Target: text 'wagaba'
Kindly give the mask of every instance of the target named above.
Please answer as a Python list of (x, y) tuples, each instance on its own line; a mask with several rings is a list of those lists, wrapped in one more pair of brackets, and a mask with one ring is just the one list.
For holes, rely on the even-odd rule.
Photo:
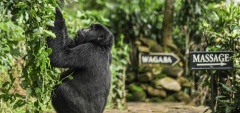
[(171, 57), (163, 56), (142, 56), (142, 62), (145, 63), (172, 63), (172, 61)]
[(180, 59), (175, 55), (172, 53), (151, 53), (149, 54), (140, 54), (139, 56), (140, 64), (163, 64), (174, 65), (178, 62), (179, 62)]

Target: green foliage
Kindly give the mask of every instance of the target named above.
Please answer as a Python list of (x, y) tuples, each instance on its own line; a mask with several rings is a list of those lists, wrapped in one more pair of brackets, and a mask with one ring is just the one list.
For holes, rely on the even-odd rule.
[[(228, 75), (226, 76), (230, 75), (230, 78), (228, 78), (227, 82), (221, 81), (219, 81), (220, 90), (220, 94), (217, 98), (218, 104), (217, 108), (218, 112), (225, 111), (226, 113), (235, 112), (240, 109), (239, 102), (240, 104), (239, 96), (240, 92), (239, 83), (239, 78), (237, 78), (239, 75), (239, 66), (236, 62), (240, 60), (239, 58), (240, 54), (239, 43), (240, 45), (240, 22), (239, 24), (240, 16), (240, 7), (232, 4), (228, 5), (223, 3), (222, 4), (218, 4), (213, 7), (214, 13), (212, 14), (216, 17), (214, 19), (202, 22), (202, 28), (206, 38), (207, 36), (207, 45), (208, 43), (207, 51), (232, 51), (234, 52), (234, 56), (232, 58), (234, 62), (235, 66), (235, 69), (233, 70), (228, 71)], [(222, 78), (221, 76), (220, 79)]]
[[(51, 68), (48, 57), (52, 50), (46, 47), (46, 37), (49, 36), (56, 37), (52, 32), (47, 30), (47, 26), (53, 25), (54, 19), (54, 12), (56, 5), (57, 7), (56, 1), (43, 0), (35, 1), (28, 0), (24, 1), (8, 1), (4, 0), (0, 2), (0, 12), (4, 15), (0, 15), (0, 40), (0, 70), (1, 68), (0, 74), (3, 75), (0, 79), (1, 90), (0, 94), (0, 98), (2, 102), (0, 108), (0, 112), (41, 112), (52, 109), (50, 102), (51, 91), (55, 85), (60, 83), (59, 79), (60, 69)], [(125, 44), (123, 42), (124, 35), (119, 35), (115, 37), (120, 41), (117, 40), (112, 52), (113, 56), (111, 70), (112, 68), (112, 88), (109, 100), (108, 107), (112, 108), (125, 109), (125, 98), (124, 85), (125, 73), (127, 62), (129, 47)], [(91, 23), (101, 23), (108, 26), (111, 22), (106, 17), (106, 11), (102, 9), (105, 4), (101, 1), (97, 1), (97, 5), (94, 1), (88, 1), (89, 7), (93, 4), (97, 6), (97, 9), (88, 8), (88, 11), (81, 10), (73, 11), (72, 9), (76, 8), (87, 7), (81, 1), (76, 5), (70, 4), (66, 6), (65, 10), (63, 10), (65, 19), (66, 19), (68, 30), (71, 36), (75, 35), (77, 31), (81, 28), (90, 26)], [(68, 3), (64, 0), (62, 4)]]
[[(105, 17), (101, 16), (104, 14), (100, 11), (94, 10), (88, 11), (84, 11), (78, 8), (77, 6), (72, 6), (75, 7), (79, 10), (76, 10), (76, 11), (71, 8), (66, 7), (63, 11), (64, 17), (66, 20), (66, 22), (70, 37), (71, 35), (73, 38), (77, 31), (83, 28), (89, 27), (92, 23), (100, 23), (106, 25), (110, 24), (109, 23), (109, 20)], [(69, 15), (66, 15), (67, 14)]]
[[(58, 81), (60, 70), (50, 67), (48, 56), (52, 51), (46, 47), (46, 36), (55, 36), (52, 32), (47, 30), (47, 26), (53, 25), (54, 15), (54, 7), (57, 6), (56, 1), (46, 0), (2, 0), (0, 3), (0, 73), (1, 76), (0, 81), (0, 102), (0, 112), (40, 112), (52, 109), (50, 103), (50, 97), (53, 87), (62, 81)], [(73, 38), (78, 29), (90, 26), (91, 23), (101, 23), (107, 26), (114, 33), (115, 39), (115, 44), (112, 51), (113, 58), (111, 67), (112, 73), (112, 86), (107, 107), (112, 108), (125, 109), (125, 74), (129, 60), (129, 52), (134, 53), (135, 48), (133, 48), (136, 40), (142, 37), (154, 39), (160, 42), (161, 38), (164, 0), (127, 0), (127, 2), (123, 0), (78, 0), (78, 3), (73, 0), (61, 0), (60, 3), (64, 7), (62, 11), (66, 20), (69, 33)], [(198, 44), (205, 36), (208, 46), (207, 51), (234, 51), (235, 70), (229, 71), (231, 84), (230, 85), (223, 82), (220, 83), (221, 93), (218, 97), (219, 109), (227, 112), (239, 109), (240, 100), (238, 100), (240, 91), (238, 76), (240, 72), (239, 60), (240, 48), (239, 43), (240, 29), (239, 25), (240, 15), (240, 11), (239, 7), (233, 5), (227, 6), (220, 4), (216, 4), (224, 0), (210, 0), (206, 1), (202, 0), (184, 0), (180, 1), (176, 1), (175, 9), (174, 38), (175, 44), (178, 45), (179, 49), (184, 51), (190, 48), (190, 41), (193, 40)], [(128, 67), (128, 69), (134, 69), (136, 65), (131, 61), (132, 67)], [(137, 56), (133, 56), (130, 61), (136, 60)], [(123, 42), (128, 42), (129, 46)]]
[(1, 103), (0, 110), (2, 112), (41, 112), (45, 110), (51, 109), (50, 98), (52, 89), (58, 82), (58, 74), (60, 71), (56, 69), (52, 70), (48, 57), (52, 50), (46, 47), (46, 36), (55, 36), (52, 32), (47, 30), (47, 26), (53, 25), (53, 21), (55, 8), (57, 6), (56, 1), (46, 0), (42, 0), (34, 1), (30, 0), (20, 1), (19, 0), (11, 1), (4, 0), (0, 2), (1, 15), (0, 24), (0, 45), (1, 49), (0, 54), (0, 73), (2, 77), (0, 80), (1, 89), (0, 96), (1, 101), (5, 103)]
[(115, 39), (116, 43), (122, 39), (117, 38), (122, 35), (125, 37), (124, 40), (129, 46), (132, 49), (129, 52), (130, 61), (128, 65), (128, 70), (135, 71), (137, 71), (138, 57), (138, 55), (135, 43), (136, 40), (140, 39), (140, 37), (146, 38), (150, 38), (156, 40), (160, 42), (161, 38), (162, 25), (163, 17), (163, 5), (164, 1), (148, 0), (129, 0), (127, 1), (118, 0), (114, 1), (110, 1), (106, 3), (107, 10), (107, 14), (110, 21), (111, 30), (114, 34), (116, 38)]
[(108, 6), (110, 11), (110, 18), (113, 28), (113, 32), (117, 35), (119, 35), (123, 33), (126, 37), (125, 41), (126, 40), (129, 42), (133, 41), (133, 42), (138, 38), (142, 36), (148, 38), (156, 39), (160, 39), (161, 35), (161, 31), (163, 18), (162, 12), (163, 14), (163, 5), (164, 1), (146, 0), (132, 0), (127, 2), (120, 0), (117, 1), (111, 4), (107, 4), (107, 8)]
[(125, 109), (126, 107), (126, 101), (125, 82), (126, 76), (125, 74), (128, 62), (129, 55), (128, 54), (130, 49), (129, 46), (123, 43), (124, 35), (120, 35), (118, 38), (122, 39), (115, 43), (115, 44), (112, 51), (112, 63), (111, 67), (112, 75), (112, 82), (111, 91), (108, 102), (109, 102), (108, 107), (110, 108), (121, 109)]
[(128, 99), (126, 100), (135, 101), (144, 101), (146, 98), (146, 94), (144, 90), (143, 90), (141, 86), (137, 86), (137, 85), (133, 83), (128, 86), (129, 90), (129, 92), (132, 92), (130, 93), (128, 93), (126, 97)]
[(202, 39), (202, 31), (200, 28), (201, 22), (205, 20), (212, 20), (214, 19), (212, 7), (217, 3), (219, 3), (225, 0), (182, 0), (181, 4), (177, 2), (177, 6), (181, 7), (180, 8), (176, 7), (176, 11), (175, 24), (174, 33), (175, 43), (180, 49), (185, 50), (190, 48), (192, 42), (196, 43), (197, 44), (201, 43)]

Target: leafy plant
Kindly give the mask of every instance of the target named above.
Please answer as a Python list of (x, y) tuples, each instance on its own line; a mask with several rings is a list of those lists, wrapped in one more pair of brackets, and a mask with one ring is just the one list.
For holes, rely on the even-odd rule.
[(46, 45), (46, 37), (54, 34), (47, 30), (47, 26), (53, 25), (53, 21), (55, 8), (57, 6), (56, 1), (45, 0), (31, 1), (33, 0), (18, 1), (20, 0), (12, 1), (4, 0), (0, 2), (1, 14), (0, 27), (1, 43), (0, 41), (1, 53), (0, 60), (1, 74), (5, 79), (1, 81), (2, 85), (1, 89), (0, 98), (4, 103), (1, 103), (0, 110), (2, 112), (41, 112), (45, 110), (51, 109), (50, 98), (52, 89), (58, 82), (59, 75), (57, 74), (61, 71), (54, 69), (52, 69), (49, 62), (48, 56), (51, 52), (51, 49), (48, 49)]
[[(0, 79), (1, 90), (0, 95), (1, 102), (0, 105), (0, 112), (41, 112), (49, 110), (53, 110), (50, 103), (51, 92), (55, 85), (62, 82), (58, 81), (61, 70), (51, 67), (49, 61), (48, 56), (51, 52), (51, 49), (47, 48), (46, 43), (46, 37), (49, 36), (55, 37), (51, 31), (48, 31), (47, 26), (53, 25), (55, 7), (57, 6), (56, 1), (44, 0), (33, 1), (31, 0), (19, 1), (21, 0), (13, 1), (4, 0), (0, 2), (0, 12), (4, 15), (0, 15), (0, 40), (0, 48), (1, 46), (0, 55), (0, 75), (2, 75)], [(128, 56), (128, 51), (129, 49), (127, 45), (123, 43), (124, 34), (121, 36), (116, 36), (116, 39), (122, 39), (117, 41), (113, 49), (113, 62), (111, 67), (112, 71), (113, 79), (112, 78), (113, 83), (108, 105), (109, 107), (123, 109), (125, 104), (124, 82), (126, 65)], [(93, 10), (84, 11), (84, 10), (73, 11), (69, 8), (65, 8), (63, 11), (67, 24), (70, 36), (74, 37), (78, 29), (90, 26), (91, 23), (101, 23), (108, 26), (110, 21), (104, 16), (106, 12), (105, 11)], [(72, 4), (66, 5), (66, 7), (78, 8), (82, 5), (74, 5), (71, 7)], [(102, 1), (98, 1), (100, 9), (104, 5)], [(68, 2), (64, 0), (64, 4)]]
[(116, 43), (115, 44), (112, 51), (112, 63), (111, 67), (112, 73), (112, 82), (111, 91), (108, 102), (109, 102), (108, 106), (109, 108), (120, 109), (125, 109), (126, 107), (126, 100), (125, 83), (126, 75), (125, 75), (127, 67), (129, 55), (128, 54), (130, 49), (129, 46), (124, 43), (123, 44), (124, 35), (120, 35), (120, 37), (118, 37), (122, 40), (120, 40)]
[(240, 103), (239, 96), (240, 92), (239, 85), (240, 82), (238, 77), (239, 77), (239, 66), (240, 65), (235, 62), (239, 61), (240, 51), (239, 47), (240, 33), (240, 25), (239, 21), (240, 17), (240, 10), (239, 6), (232, 4), (228, 5), (224, 3), (222, 3), (214, 6), (214, 11), (216, 11), (212, 14), (216, 17), (213, 20), (205, 21), (202, 24), (203, 29), (204, 33), (207, 38), (206, 42), (208, 43), (207, 51), (234, 51), (234, 56), (232, 57), (232, 61), (233, 59), (235, 65), (235, 69), (233, 70), (226, 71), (221, 75), (219, 77), (219, 81), (218, 81), (220, 89), (219, 90), (220, 94), (217, 98), (218, 105), (217, 107), (217, 111), (220, 112), (225, 111), (226, 113), (235, 112), (239, 112), (240, 108), (239, 103)]

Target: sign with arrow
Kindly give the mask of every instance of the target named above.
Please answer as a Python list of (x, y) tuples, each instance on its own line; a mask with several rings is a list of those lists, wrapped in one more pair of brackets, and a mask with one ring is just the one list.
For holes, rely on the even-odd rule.
[(179, 62), (180, 59), (174, 54), (172, 53), (151, 53), (149, 54), (139, 54), (140, 65), (141, 64), (165, 64), (172, 65), (172, 66)]
[(233, 52), (221, 51), (223, 52), (218, 51), (220, 52), (190, 52), (190, 69), (195, 70), (214, 70), (212, 69), (219, 70), (226, 70), (233, 69), (233, 62), (231, 57), (233, 56)]

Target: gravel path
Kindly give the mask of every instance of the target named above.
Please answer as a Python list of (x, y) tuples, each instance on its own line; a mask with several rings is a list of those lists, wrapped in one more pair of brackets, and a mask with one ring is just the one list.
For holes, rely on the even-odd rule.
[(196, 106), (188, 105), (181, 103), (148, 103), (134, 103), (132, 102), (127, 104), (128, 107), (127, 110), (107, 110), (103, 113), (209, 113), (212, 111), (205, 106)]

